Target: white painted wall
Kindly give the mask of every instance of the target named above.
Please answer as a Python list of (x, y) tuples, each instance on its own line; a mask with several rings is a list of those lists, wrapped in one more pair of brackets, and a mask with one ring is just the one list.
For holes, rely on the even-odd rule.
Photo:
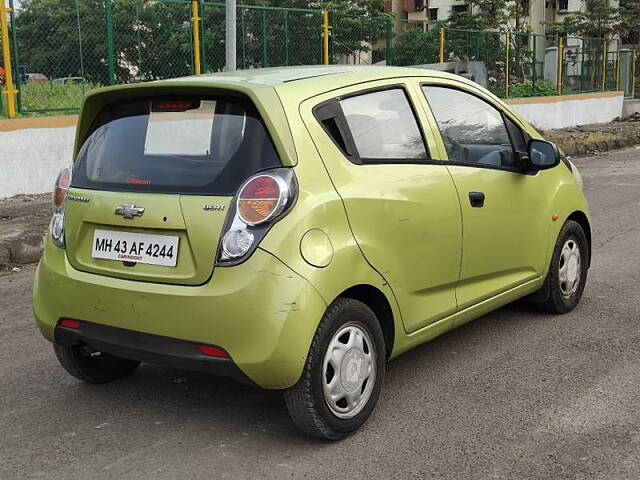
[(544, 130), (564, 128), (580, 125), (603, 123), (608, 123), (622, 116), (623, 95), (611, 97), (590, 98), (575, 100), (566, 100), (554, 102), (515, 104), (509, 105), (515, 110), (526, 120), (537, 128)]
[(9, 131), (0, 131), (0, 195), (0, 199), (18, 194), (34, 194), (50, 192), (59, 170), (66, 164), (71, 162), (75, 131), (75, 126), (60, 128), (32, 128)]

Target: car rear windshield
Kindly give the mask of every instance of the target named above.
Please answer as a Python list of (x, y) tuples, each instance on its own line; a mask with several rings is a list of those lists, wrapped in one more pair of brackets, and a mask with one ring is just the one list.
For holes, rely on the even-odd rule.
[(282, 165), (273, 143), (256, 109), (250, 101), (234, 97), (173, 97), (145, 99), (116, 103), (105, 107), (94, 121), (82, 145), (75, 164), (72, 185), (76, 187), (103, 190), (177, 193), (212, 195), (233, 195), (247, 177), (261, 170)]

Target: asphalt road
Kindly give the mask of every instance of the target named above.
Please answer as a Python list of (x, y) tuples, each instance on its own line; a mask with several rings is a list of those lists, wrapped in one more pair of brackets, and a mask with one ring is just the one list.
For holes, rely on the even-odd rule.
[(568, 479), (640, 479), (640, 158), (640, 150), (633, 149), (576, 161), (583, 173), (595, 223), (593, 262), (583, 300), (575, 312), (559, 317), (538, 313), (518, 304), (503, 308), (409, 352), (391, 363), (379, 406), (361, 431), (341, 443), (315, 442), (298, 434), (290, 422), (280, 393), (248, 388), (223, 379), (144, 364), (132, 377), (108, 385), (90, 386), (74, 380), (59, 367), (49, 344), (41, 338), (31, 318), (30, 295), (33, 267), (0, 276), (0, 479), (190, 479), (324, 478)]

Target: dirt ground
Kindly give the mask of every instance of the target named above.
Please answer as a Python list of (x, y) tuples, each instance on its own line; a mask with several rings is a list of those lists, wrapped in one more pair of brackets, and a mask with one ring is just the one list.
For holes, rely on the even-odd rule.
[(627, 119), (605, 124), (596, 124), (580, 126), (564, 129), (542, 132), (544, 137), (560, 146), (566, 154), (571, 156), (594, 155), (612, 150), (630, 146), (640, 144), (640, 114)]
[(50, 194), (42, 194), (38, 195), (20, 195), (0, 200), (0, 270), (11, 268), (18, 264), (30, 263), (38, 259), (39, 244), (48, 225), (53, 209)]

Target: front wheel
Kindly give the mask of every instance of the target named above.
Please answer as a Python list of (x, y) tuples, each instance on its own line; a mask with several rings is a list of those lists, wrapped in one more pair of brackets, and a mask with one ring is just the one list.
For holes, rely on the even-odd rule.
[(589, 257), (589, 245), (584, 230), (580, 224), (572, 220), (568, 220), (561, 230), (556, 243), (545, 285), (548, 290), (547, 297), (540, 307), (550, 312), (559, 314), (566, 313), (574, 309), (581, 299), (586, 282)]
[(290, 414), (297, 427), (306, 434), (322, 439), (337, 440), (347, 436), (359, 428), (370, 416), (378, 399), (384, 378), (385, 358), (385, 346), (382, 330), (377, 318), (371, 309), (363, 303), (350, 298), (339, 298), (328, 307), (315, 334), (301, 378), (297, 384), (285, 392), (285, 401)]

